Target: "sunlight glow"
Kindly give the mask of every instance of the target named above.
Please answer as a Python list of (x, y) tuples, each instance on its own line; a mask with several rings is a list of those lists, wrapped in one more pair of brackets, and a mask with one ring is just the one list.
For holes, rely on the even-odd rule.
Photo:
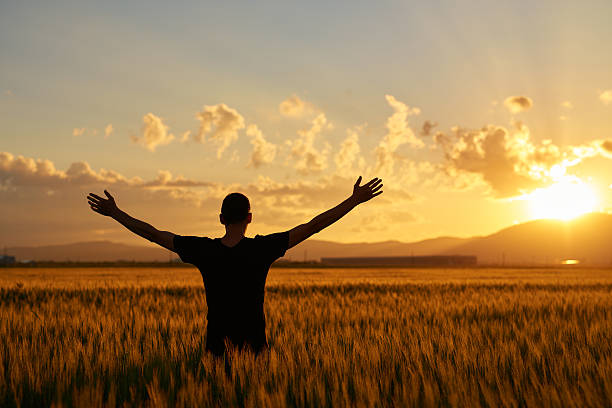
[(565, 177), (549, 187), (545, 188), (537, 189), (525, 197), (529, 204), (529, 210), (533, 219), (552, 219), (569, 220), (586, 213), (594, 211), (598, 200), (592, 188), (581, 180), (574, 177)]

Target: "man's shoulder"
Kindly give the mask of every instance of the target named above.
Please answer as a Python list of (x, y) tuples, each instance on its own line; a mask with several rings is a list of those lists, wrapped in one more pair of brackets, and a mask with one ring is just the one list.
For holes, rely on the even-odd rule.
[(258, 234), (253, 237), (253, 240), (264, 241), (268, 240), (281, 239), (286, 235), (288, 235), (289, 231), (286, 231), (282, 232), (278, 232), (264, 235)]
[(197, 245), (206, 244), (213, 241), (213, 239), (208, 237), (202, 236), (180, 235), (176, 234), (173, 238), (175, 245), (179, 245), (183, 244), (190, 245)]
[(175, 237), (178, 238), (192, 239), (205, 240), (213, 240), (213, 238), (208, 237), (204, 236), (200, 236), (184, 235), (175, 234)]

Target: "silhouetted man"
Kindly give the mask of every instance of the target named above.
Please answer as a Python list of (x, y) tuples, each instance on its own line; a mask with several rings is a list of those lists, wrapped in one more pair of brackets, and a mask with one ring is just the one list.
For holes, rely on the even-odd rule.
[(265, 283), (270, 265), (284, 255), (285, 251), (332, 224), (338, 220), (358, 205), (382, 193), (382, 179), (375, 178), (361, 186), (361, 175), (354, 186), (352, 195), (337, 206), (315, 217), (311, 221), (284, 232), (267, 235), (257, 235), (253, 238), (245, 237), (246, 228), (252, 220), (249, 199), (240, 193), (230, 193), (223, 201), (219, 221), (225, 226), (226, 232), (222, 238), (214, 238), (178, 235), (165, 231), (160, 231), (148, 224), (132, 217), (118, 208), (113, 197), (105, 190), (106, 199), (90, 192), (87, 198), (92, 210), (106, 216), (110, 216), (131, 231), (178, 254), (183, 261), (195, 265), (201, 272), (205, 288), (208, 308), (208, 320), (206, 349), (216, 355), (223, 355), (226, 340), (240, 348), (248, 348), (256, 352), (266, 349), (264, 303)]

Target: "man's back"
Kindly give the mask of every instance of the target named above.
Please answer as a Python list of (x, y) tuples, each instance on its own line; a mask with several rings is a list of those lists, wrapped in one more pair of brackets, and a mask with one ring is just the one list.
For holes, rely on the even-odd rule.
[(223, 354), (225, 338), (240, 347), (249, 347), (256, 351), (260, 351), (266, 347), (264, 303), (266, 277), (270, 266), (276, 259), (283, 256), (288, 246), (289, 236), (287, 232), (264, 236), (258, 235), (253, 238), (244, 237), (236, 245), (229, 247), (223, 244), (220, 238), (212, 239), (204, 237), (184, 236), (176, 235), (174, 239), (174, 248), (184, 262), (194, 264), (201, 272), (206, 292), (208, 310), (207, 349), (216, 354)]

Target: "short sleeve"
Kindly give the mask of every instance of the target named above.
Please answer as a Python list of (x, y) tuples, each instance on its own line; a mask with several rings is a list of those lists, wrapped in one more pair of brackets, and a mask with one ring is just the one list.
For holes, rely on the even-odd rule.
[(258, 235), (257, 237), (260, 241), (260, 249), (266, 256), (271, 263), (285, 255), (285, 253), (288, 248), (289, 240), (289, 233), (287, 230), (286, 232), (276, 233), (262, 236)]
[(203, 238), (194, 236), (187, 236), (175, 235), (173, 240), (174, 250), (179, 256), (182, 261), (186, 263), (192, 263), (196, 262), (201, 255), (202, 247), (202, 242)]

